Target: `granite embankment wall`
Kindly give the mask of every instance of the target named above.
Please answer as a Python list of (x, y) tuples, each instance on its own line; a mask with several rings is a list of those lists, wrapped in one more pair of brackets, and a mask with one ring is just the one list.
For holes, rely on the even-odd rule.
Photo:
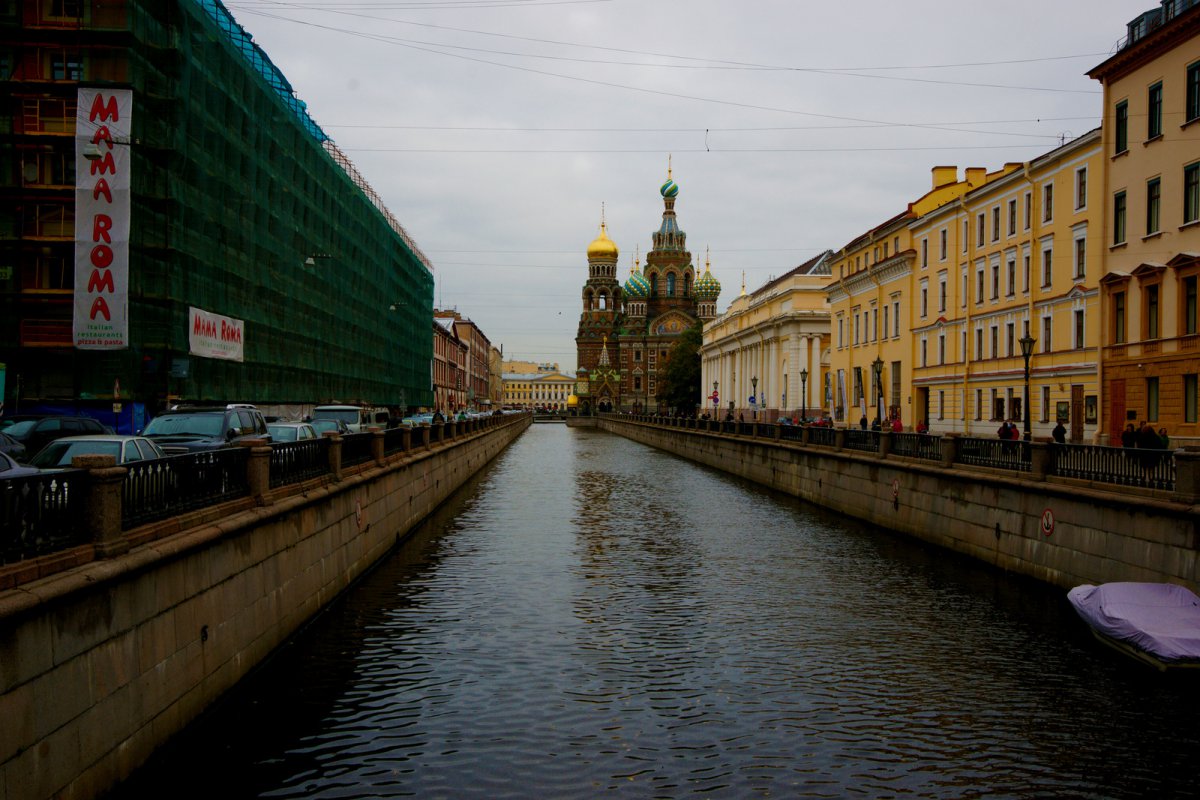
[(414, 528), (530, 425), (530, 417), (521, 415), (510, 422), (380, 460), (358, 471), (307, 483), (293, 491), (269, 493), (257, 503), (232, 503), (224, 514), (207, 512), (207, 521), (190, 527), (179, 518), (128, 532), (136, 546), (120, 556), (93, 562), (0, 593), (0, 800), (95, 797), (125, 777), (389, 551)]
[(616, 416), (603, 416), (597, 421), (600, 428), (749, 480), (870, 523), (975, 557), (999, 567), (1064, 587), (1115, 581), (1170, 581), (1200, 590), (1197, 550), (1200, 545), (1200, 508), (1194, 496), (1180, 499), (1169, 494), (1073, 482), (1035, 481), (1014, 473), (959, 467), (945, 468), (917, 460), (848, 451), (635, 422)]

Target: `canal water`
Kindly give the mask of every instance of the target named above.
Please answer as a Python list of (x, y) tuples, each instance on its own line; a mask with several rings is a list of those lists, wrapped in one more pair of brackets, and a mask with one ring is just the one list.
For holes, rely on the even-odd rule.
[(535, 424), (409, 541), (118, 791), (118, 797), (273, 798), (740, 798), (1079, 798), (1195, 797), (1200, 791), (1200, 676), (1162, 676), (1094, 643), (1065, 601), (1064, 592), (871, 528), (601, 431)]

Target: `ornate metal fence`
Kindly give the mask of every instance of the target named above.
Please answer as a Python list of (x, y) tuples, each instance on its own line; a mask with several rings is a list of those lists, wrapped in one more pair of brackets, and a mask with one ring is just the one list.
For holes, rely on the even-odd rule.
[(413, 433), (411, 429), (403, 428), (393, 428), (385, 431), (384, 436), (384, 451), (387, 456), (405, 452), (404, 439), (406, 433), (410, 438), (410, 443)]
[(275, 488), (322, 476), (330, 472), (329, 455), (329, 438), (274, 444), (271, 446), (269, 487)]
[(851, 428), (846, 430), (846, 436), (845, 445), (847, 449), (876, 453), (879, 449), (879, 433), (875, 431), (856, 429)]
[(801, 441), (803, 436), (803, 427), (796, 425), (783, 425), (780, 431), (780, 439), (787, 441)]
[[(372, 459), (371, 445), (373, 434), (367, 432), (363, 433), (354, 433), (343, 436), (342, 451), (342, 466), (351, 466), (366, 463)], [(433, 426), (439, 428), (444, 426)]]
[(833, 447), (836, 443), (836, 429), (832, 427), (816, 426), (811, 426), (808, 428), (809, 444)]
[(927, 434), (907, 433), (893, 433), (891, 439), (891, 453), (896, 455), (928, 460), (941, 461), (941, 437)]
[(235, 447), (127, 464), (128, 472), (123, 483), (122, 528), (127, 529), (187, 511), (246, 496), (250, 493), (247, 472), (249, 448)]
[(956, 460), (961, 463), (978, 466), (1015, 471), (1030, 471), (1031, 466), (1029, 449), (1025, 442), (1020, 441), (963, 437), (959, 439), (959, 447)]
[(1064, 444), (1053, 446), (1053, 466), (1051, 474), (1063, 477), (1083, 479), (1128, 486), (1174, 490), (1176, 474), (1174, 452), (1165, 450), (1127, 448), (1087, 445)]
[(87, 542), (84, 508), (87, 474), (82, 471), (71, 470), (9, 479), (0, 482), (0, 559), (0, 564), (16, 562)]

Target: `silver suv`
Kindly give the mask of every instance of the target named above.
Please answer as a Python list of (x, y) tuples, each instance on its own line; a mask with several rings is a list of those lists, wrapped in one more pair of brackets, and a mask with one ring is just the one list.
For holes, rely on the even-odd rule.
[(229, 447), (248, 439), (271, 440), (264, 417), (253, 405), (231, 404), (226, 406), (178, 406), (155, 417), (142, 434), (156, 443), (169, 455), (205, 451)]

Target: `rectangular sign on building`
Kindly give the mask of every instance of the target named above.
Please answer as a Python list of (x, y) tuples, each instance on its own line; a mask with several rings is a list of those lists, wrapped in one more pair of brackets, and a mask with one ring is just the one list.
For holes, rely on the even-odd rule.
[(239, 362), (243, 362), (244, 321), (212, 313), (190, 306), (189, 313), (189, 337), (190, 353), (202, 357), (231, 360)]
[(122, 349), (128, 347), (128, 289), (131, 171), (131, 129), (132, 91), (80, 87), (78, 91), (75, 145), (76, 184), (75, 225), (75, 271), (73, 333), (74, 347), (81, 349)]

